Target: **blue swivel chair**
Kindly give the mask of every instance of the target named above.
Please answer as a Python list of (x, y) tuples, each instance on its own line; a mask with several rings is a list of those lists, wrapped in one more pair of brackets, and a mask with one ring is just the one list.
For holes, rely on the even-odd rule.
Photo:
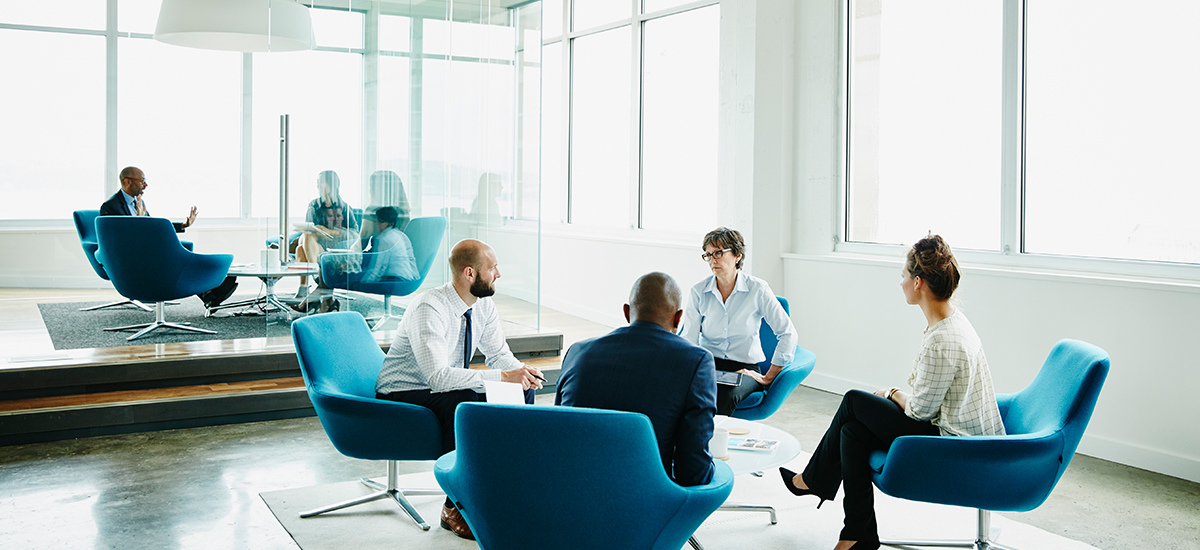
[(874, 482), (885, 494), (910, 500), (977, 508), (977, 535), (974, 541), (881, 541), (886, 545), (923, 546), (955, 546), (981, 549), (1006, 548), (990, 540), (990, 511), (1022, 512), (1035, 509), (1045, 501), (1068, 466), (1088, 424), (1110, 367), (1108, 354), (1100, 348), (1083, 342), (1063, 339), (1056, 344), (1033, 381), (1019, 393), (997, 396), (1007, 435), (960, 437), (909, 436), (896, 439), (888, 451), (874, 453), (870, 458)]
[[(104, 280), (110, 280), (103, 267), (96, 259), (95, 254), (98, 247), (96, 240), (95, 227), (95, 220), (99, 215), (99, 210), (78, 210), (73, 212), (74, 223), (85, 255), (96, 274)], [(123, 305), (132, 305), (148, 312), (154, 311), (152, 308), (138, 301), (126, 299), (126, 300), (112, 302), (80, 309), (80, 311), (88, 311)]]
[(377, 491), (366, 496), (301, 513), (300, 517), (304, 518), (385, 498), (393, 499), (424, 531), (430, 527), (407, 500), (406, 495), (442, 495), (442, 491), (427, 489), (401, 489), (397, 486), (398, 460), (432, 460), (441, 455), (440, 424), (431, 410), (415, 405), (376, 399), (375, 384), (385, 356), (361, 315), (355, 312), (341, 312), (302, 318), (292, 323), (292, 333), (299, 363), (308, 393), (320, 421), (335, 448), (343, 454), (352, 458), (387, 461), (387, 485), (363, 477), (360, 482)]
[[(766, 419), (779, 409), (789, 396), (814, 369), (816, 360), (815, 355), (807, 349), (797, 346), (793, 360), (785, 366), (768, 387), (749, 395), (738, 404), (732, 416), (738, 418), (755, 421)], [(764, 320), (760, 327), (760, 342), (766, 359), (757, 366), (764, 375), (769, 369), (778, 341), (770, 328)], [(789, 302), (786, 298), (776, 296), (784, 310), (790, 314)]]
[(163, 327), (209, 334), (216, 332), (185, 325), (166, 322), (164, 316), (164, 302), (185, 297), (215, 288), (225, 279), (232, 261), (232, 254), (196, 254), (182, 246), (170, 221), (163, 218), (124, 216), (102, 216), (95, 219), (98, 247), (95, 256), (120, 294), (130, 299), (156, 303), (156, 320), (152, 323), (105, 329), (110, 330), (142, 329), (127, 339), (132, 341)]
[[(448, 496), (457, 504), (481, 547), (490, 550), (587, 549), (681, 549), (701, 523), (731, 494), (733, 474), (725, 463), (716, 460), (714, 477), (708, 485), (684, 488), (672, 482), (663, 469), (652, 427), (647, 416), (629, 412), (581, 408), (462, 403), (456, 411), (456, 451), (444, 455), (435, 464), (435, 477)], [(496, 465), (529, 464), (537, 479), (502, 473)]]
[(447, 225), (446, 217), (434, 216), (412, 219), (403, 231), (411, 242), (418, 270), (418, 277), (412, 280), (400, 279), (392, 279), (368, 282), (361, 280), (362, 274), (369, 271), (378, 254), (372, 253), (362, 254), (362, 272), (353, 274), (341, 273), (335, 268), (347, 254), (325, 253), (320, 258), (322, 282), (331, 287), (384, 296), (383, 307), (383, 315), (372, 327), (372, 331), (380, 329), (388, 320), (402, 318), (392, 312), (391, 299), (395, 296), (407, 296), (417, 291), (425, 280), (433, 264)]

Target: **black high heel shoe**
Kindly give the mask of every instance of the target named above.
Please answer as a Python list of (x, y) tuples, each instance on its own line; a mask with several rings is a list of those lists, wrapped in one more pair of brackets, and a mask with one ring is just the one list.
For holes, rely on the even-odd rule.
[(783, 467), (779, 468), (785, 486), (793, 495), (798, 496), (813, 495), (818, 496), (820, 500), (817, 506), (818, 510), (826, 499), (822, 498), (817, 495), (810, 489), (800, 489), (793, 484), (793, 479), (797, 474)]

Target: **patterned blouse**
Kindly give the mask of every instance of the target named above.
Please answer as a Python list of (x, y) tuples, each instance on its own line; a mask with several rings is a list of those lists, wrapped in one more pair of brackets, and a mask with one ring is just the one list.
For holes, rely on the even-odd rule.
[(909, 417), (930, 422), (939, 427), (942, 436), (991, 435), (1004, 435), (1005, 431), (999, 411), (989, 369), (979, 337), (966, 317), (957, 308), (952, 315), (929, 328), (925, 332), (921, 349), (916, 358), (909, 383), (913, 390), (905, 411)]

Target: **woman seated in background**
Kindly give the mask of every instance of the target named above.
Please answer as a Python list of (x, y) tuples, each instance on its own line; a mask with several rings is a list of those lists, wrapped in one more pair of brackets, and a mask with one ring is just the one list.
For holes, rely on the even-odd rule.
[[(313, 235), (305, 234), (306, 246), (305, 251), (306, 259), (301, 259), (299, 251), (296, 257), (302, 261), (320, 262), (320, 255), (313, 255), (318, 249), (321, 256), (327, 251), (351, 252), (334, 256), (337, 260), (332, 272), (342, 274), (359, 273), (361, 264), (361, 247), (358, 233), (347, 228), (342, 217), (344, 211), (336, 206), (323, 206), (318, 209), (318, 219), (323, 220), (323, 225), (317, 226), (324, 229), (337, 228), (338, 232), (336, 236), (315, 231)], [(339, 304), (333, 297), (331, 283), (337, 283), (317, 278), (317, 290), (313, 296), (303, 296), (292, 308), (305, 313), (310, 307), (310, 301), (320, 299), (320, 313), (339, 310)], [(307, 290), (307, 286), (302, 286), (301, 289)]]
[[(352, 233), (357, 240), (360, 225), (352, 209), (340, 196), (340, 180), (336, 172), (328, 170), (320, 173), (317, 179), (318, 197), (309, 203), (305, 217), (307, 224), (301, 228), (302, 232), (294, 251), (298, 262), (316, 262), (330, 243), (344, 243), (348, 241), (347, 234)], [(300, 276), (300, 285), (295, 299), (302, 300), (307, 297), (309, 290), (306, 276)], [(321, 209), (332, 209), (338, 211), (339, 217), (332, 217)], [(349, 246), (333, 246), (333, 248), (352, 248)]]
[[(742, 373), (739, 385), (718, 383), (716, 410), (718, 415), (731, 415), (739, 402), (752, 393), (770, 385), (781, 369), (792, 361), (797, 344), (797, 334), (789, 316), (765, 281), (741, 272), (745, 255), (745, 245), (742, 235), (736, 230), (722, 227), (708, 233), (702, 241), (703, 257), (714, 274), (691, 287), (689, 300), (684, 312), (682, 337), (708, 350), (713, 354), (717, 371)], [(757, 364), (766, 359), (759, 338), (760, 324), (764, 319), (779, 340), (767, 374), (760, 373)]]
[(938, 436), (1001, 435), (1005, 433), (981, 341), (965, 316), (949, 301), (960, 280), (960, 270), (949, 246), (939, 236), (931, 235), (917, 242), (908, 252), (900, 283), (906, 302), (920, 307), (927, 321), (922, 344), (908, 381), (912, 394), (894, 387), (870, 393), (853, 389), (845, 395), (830, 426), (801, 475), (780, 467), (785, 487), (795, 495), (815, 495), (823, 501), (833, 499), (840, 484), (844, 492), (844, 524), (836, 550), (879, 548), (878, 530), (873, 507), (873, 490), (868, 456), (875, 450), (887, 450), (897, 437), (912, 435)]

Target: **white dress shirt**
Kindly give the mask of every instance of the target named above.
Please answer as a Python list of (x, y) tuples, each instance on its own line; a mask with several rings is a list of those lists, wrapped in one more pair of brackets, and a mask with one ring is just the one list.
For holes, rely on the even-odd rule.
[(973, 435), (1004, 435), (1005, 431), (999, 411), (990, 372), (979, 337), (965, 316), (957, 308), (954, 313), (926, 330), (909, 382), (913, 390), (905, 411), (909, 417), (930, 422), (939, 427), (942, 435), (966, 436)]
[[(401, 321), (376, 383), (376, 392), (383, 394), (399, 391), (430, 389), (434, 394), (467, 388), (483, 394), (485, 380), (500, 381), (500, 372), (520, 368), (523, 364), (512, 355), (501, 330), (498, 313), (491, 298), (480, 298), (470, 308), (459, 296), (450, 282), (422, 294), (411, 303)], [(464, 311), (472, 308), (472, 347), (481, 350), (491, 371), (463, 368), (465, 325)]]
[(787, 366), (792, 361), (798, 341), (797, 333), (789, 317), (766, 282), (748, 275), (738, 270), (733, 293), (723, 302), (714, 276), (710, 276), (692, 287), (684, 314), (682, 337), (710, 351), (715, 358), (722, 358), (742, 363), (757, 364), (765, 359), (759, 336), (761, 321), (766, 320), (779, 342), (771, 361), (773, 365)]

